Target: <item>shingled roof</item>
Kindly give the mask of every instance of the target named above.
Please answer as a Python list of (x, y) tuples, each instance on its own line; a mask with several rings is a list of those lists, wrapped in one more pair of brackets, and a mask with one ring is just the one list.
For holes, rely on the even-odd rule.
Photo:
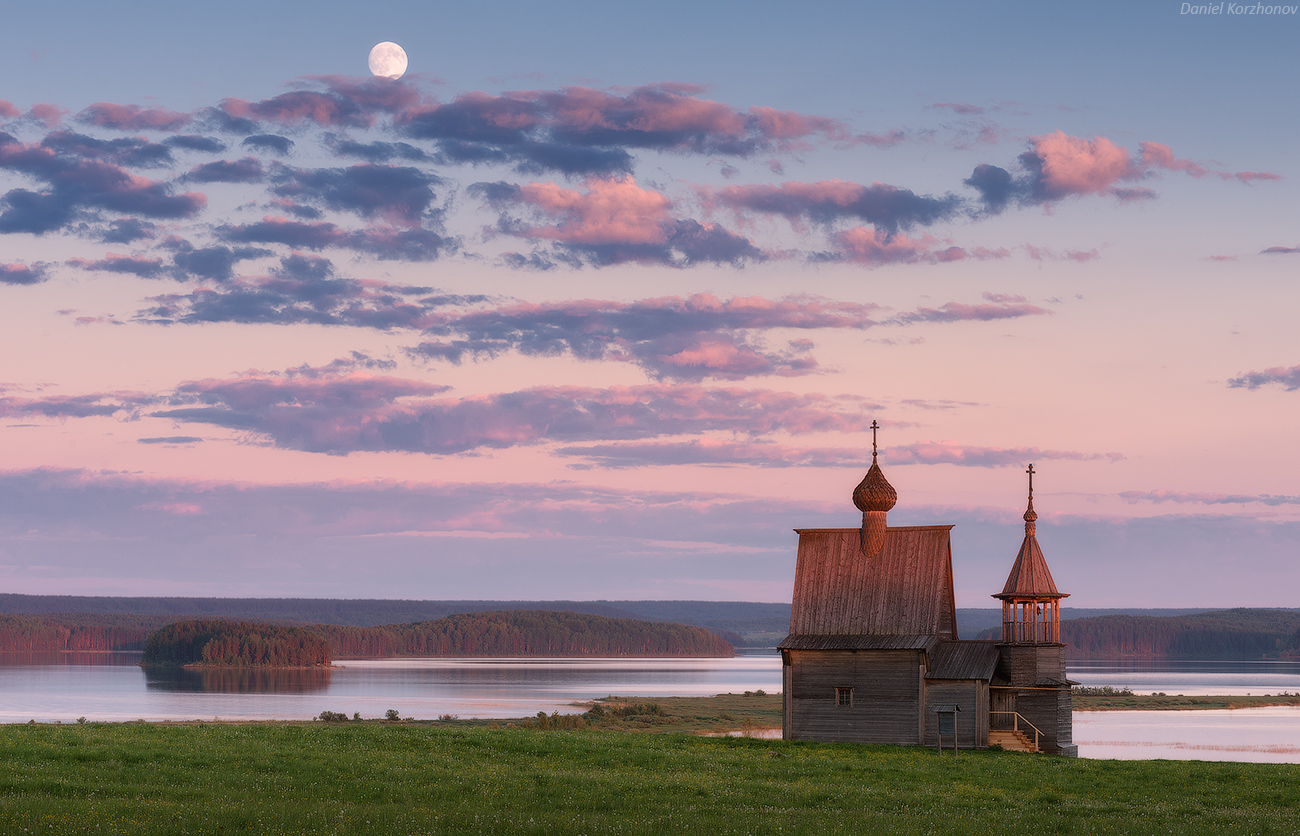
[(1030, 475), (1028, 506), (1023, 518), (1025, 522), (1025, 536), (1004, 588), (1000, 594), (992, 596), (1006, 600), (1012, 598), (1060, 598), (1069, 596), (1058, 591), (1036, 538), (1036, 525), (1037, 515), (1033, 506), (1033, 464), (1028, 471)]
[(881, 551), (868, 559), (860, 550), (860, 529), (800, 529), (790, 630), (791, 638), (806, 643), (811, 636), (894, 636), (956, 638), (949, 525), (887, 527)]

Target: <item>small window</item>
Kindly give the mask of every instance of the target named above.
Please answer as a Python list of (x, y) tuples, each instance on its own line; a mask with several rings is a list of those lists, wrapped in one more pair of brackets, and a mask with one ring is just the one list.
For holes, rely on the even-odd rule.
[(836, 703), (837, 707), (852, 707), (852, 697), (853, 691), (852, 687), (835, 687)]

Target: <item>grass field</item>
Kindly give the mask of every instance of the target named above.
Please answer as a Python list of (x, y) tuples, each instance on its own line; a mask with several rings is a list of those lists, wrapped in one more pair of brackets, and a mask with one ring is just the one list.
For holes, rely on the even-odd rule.
[(1091, 761), (987, 751), (940, 756), (928, 749), (815, 744), (674, 734), (628, 734), (594, 730), (550, 731), (374, 721), (341, 723), (12, 725), (0, 727), (0, 833), (9, 834), (572, 834), (842, 834), (1075, 833), (1294, 834), (1300, 831), (1300, 766), (1160, 761)]
[(1127, 693), (1099, 694), (1084, 694), (1074, 693), (1072, 700), (1073, 709), (1077, 711), (1120, 710), (1194, 710), (1256, 708), (1274, 706), (1300, 706), (1300, 694), (1285, 693), (1274, 695), (1221, 695), (1199, 696), (1169, 695), (1161, 693), (1144, 695)]

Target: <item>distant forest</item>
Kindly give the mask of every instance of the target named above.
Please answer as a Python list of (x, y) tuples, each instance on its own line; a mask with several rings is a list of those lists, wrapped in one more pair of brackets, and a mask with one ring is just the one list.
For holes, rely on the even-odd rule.
[(1266, 658), (1300, 658), (1300, 610), (1231, 609), (1170, 617), (1114, 615), (1092, 618), (1065, 620), (1061, 622), (1062, 641), (1067, 642), (1066, 656), (1073, 659), (1158, 658), (1178, 660), (1250, 660)]
[(79, 650), (144, 650), (144, 664), (171, 665), (306, 667), (329, 663), (331, 658), (380, 658), (410, 656), (465, 657), (623, 656), (674, 657), (730, 657), (735, 652), (732, 643), (701, 627), (566, 612), (514, 610), (502, 612), (457, 614), (433, 621), (366, 627), (339, 625), (291, 625), (245, 620), (194, 619), (181, 621), (155, 616), (163, 625), (143, 617), (114, 615), (42, 616), (0, 616), (0, 650), (36, 652)]
[(742, 634), (779, 634), (765, 643), (774, 644), (788, 629), (791, 605), (787, 603), (652, 600), (640, 601), (529, 601), (467, 600), (453, 601), (385, 599), (235, 598), (64, 596), (0, 593), (0, 614), (67, 617), (67, 613), (157, 617), (168, 616), (157, 625), (175, 620), (209, 618), (270, 621), (283, 623), (376, 626), (428, 621), (459, 613), (514, 610), (551, 610), (706, 627), (736, 645), (745, 643)]
[[(1167, 616), (1118, 614), (1061, 620), (1061, 638), (1066, 644), (1066, 659), (1108, 659), (1131, 658), (1185, 660), (1247, 660), (1300, 658), (1300, 610), (1240, 608)], [(998, 627), (984, 630), (975, 638), (996, 639), (1002, 630)]]

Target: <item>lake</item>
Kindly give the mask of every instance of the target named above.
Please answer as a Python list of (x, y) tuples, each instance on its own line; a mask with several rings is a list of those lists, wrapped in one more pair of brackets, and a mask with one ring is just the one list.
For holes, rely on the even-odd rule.
[[(104, 721), (309, 719), (326, 710), (380, 719), (391, 708), (402, 716), (426, 719), (447, 716), (498, 718), (577, 712), (572, 703), (605, 696), (696, 696), (782, 688), (779, 656), (747, 655), (724, 659), (420, 659), (340, 660), (332, 670), (231, 671), (176, 671), (165, 674), (138, 668), (138, 653), (71, 653), (38, 655), (0, 654), (0, 722), (73, 722), (80, 717)], [(1075, 712), (1074, 738), (1083, 757), (1133, 759), (1147, 758), (1300, 762), (1300, 708), (1284, 707), (1226, 711), (1118, 712)], [(1087, 661), (1069, 665), (1069, 677), (1091, 686), (1127, 687), (1141, 693), (1200, 694), (1300, 692), (1300, 662), (1107, 662)]]

